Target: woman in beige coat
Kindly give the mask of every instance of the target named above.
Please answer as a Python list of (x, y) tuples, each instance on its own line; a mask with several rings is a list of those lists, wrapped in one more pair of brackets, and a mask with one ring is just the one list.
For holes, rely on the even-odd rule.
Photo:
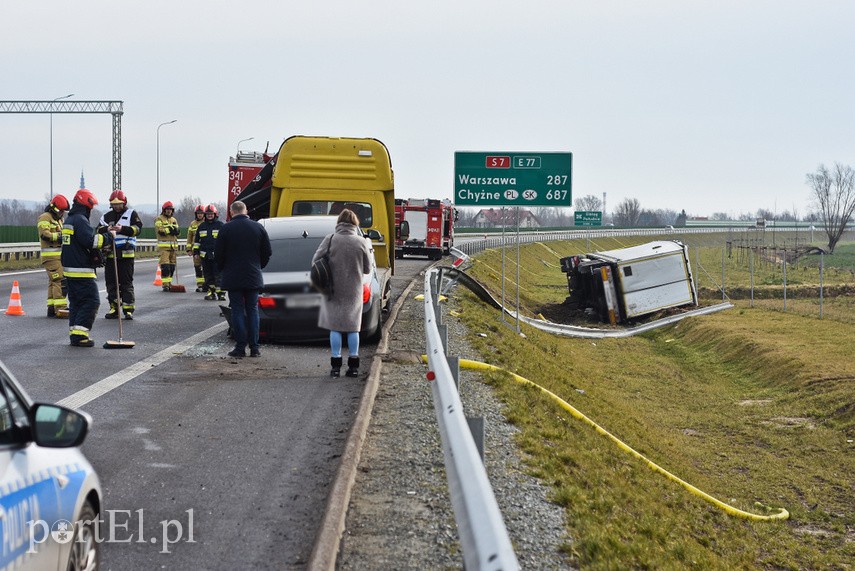
[(339, 377), (342, 364), (342, 347), (343, 335), (347, 336), (349, 355), (346, 376), (357, 377), (359, 367), (359, 331), (361, 326), (363, 302), (363, 275), (371, 271), (370, 248), (359, 227), (359, 219), (353, 211), (345, 209), (339, 215), (334, 233), (324, 238), (313, 257), (313, 263), (324, 255), (329, 247), (329, 255), (333, 286), (332, 295), (322, 297), (318, 323), (319, 327), (330, 330), (331, 362), (331, 377)]

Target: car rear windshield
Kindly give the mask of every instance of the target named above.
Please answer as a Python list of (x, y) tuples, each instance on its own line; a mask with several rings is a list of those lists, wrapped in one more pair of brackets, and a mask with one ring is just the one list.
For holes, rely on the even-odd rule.
[(311, 260), (321, 242), (324, 237), (313, 237), (271, 240), (272, 255), (264, 272), (282, 272), (309, 271), (311, 267)]

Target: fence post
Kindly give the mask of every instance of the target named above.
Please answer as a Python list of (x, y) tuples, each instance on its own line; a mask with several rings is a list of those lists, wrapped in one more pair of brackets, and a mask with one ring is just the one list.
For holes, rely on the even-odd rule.
[(824, 263), (824, 252), (821, 252), (820, 259), (820, 305), (820, 311), (819, 318), (822, 319), (823, 317), (823, 285)]
[(726, 302), (725, 287), (725, 247), (722, 250), (722, 279), (721, 283), (722, 295), (722, 302)]
[(754, 305), (754, 252), (753, 248), (749, 250), (750, 281), (750, 307), (753, 309)]
[(787, 310), (787, 251), (785, 248), (784, 252), (783, 265), (783, 311), (786, 312)]

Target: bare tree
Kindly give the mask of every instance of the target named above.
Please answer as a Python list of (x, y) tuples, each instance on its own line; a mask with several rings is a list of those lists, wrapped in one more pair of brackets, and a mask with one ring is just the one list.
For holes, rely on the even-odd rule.
[[(195, 219), (195, 210), (196, 206), (201, 205), (204, 207), (208, 204), (203, 203), (201, 198), (193, 196), (185, 196), (180, 201), (175, 211), (174, 215), (181, 226), (186, 226)], [(220, 210), (220, 215), (225, 221), (225, 214)]]
[(643, 209), (640, 213), (638, 223), (639, 226), (650, 227), (657, 227), (662, 225), (663, 223), (659, 215), (658, 211), (649, 210)]
[(634, 198), (627, 198), (618, 204), (614, 212), (614, 220), (616, 225), (627, 227), (637, 226), (640, 218), (641, 212), (640, 202)]
[(855, 211), (855, 172), (850, 166), (836, 163), (830, 171), (825, 165), (821, 164), (814, 173), (807, 173), (806, 181), (811, 190), (812, 198), (818, 210), (819, 217), (828, 238), (829, 253), (833, 253)]
[(601, 199), (593, 195), (588, 195), (578, 198), (574, 202), (575, 210), (580, 211), (601, 211), (603, 204)]

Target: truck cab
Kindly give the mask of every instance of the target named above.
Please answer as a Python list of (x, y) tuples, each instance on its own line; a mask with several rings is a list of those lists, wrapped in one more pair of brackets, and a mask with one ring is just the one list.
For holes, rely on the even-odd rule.
[(395, 222), (394, 177), (388, 150), (381, 141), (371, 138), (342, 138), (293, 136), (283, 141), (272, 173), (270, 199), (270, 217), (283, 217), (310, 215), (338, 215), (345, 207), (356, 213), (363, 231), (371, 240), (384, 294), (384, 307), (387, 306), (395, 260)]

